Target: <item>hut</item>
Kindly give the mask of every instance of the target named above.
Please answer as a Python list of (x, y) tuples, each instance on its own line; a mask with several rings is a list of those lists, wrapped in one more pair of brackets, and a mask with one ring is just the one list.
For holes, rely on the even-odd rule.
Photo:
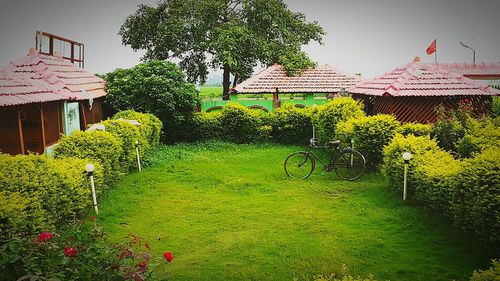
[(60, 134), (68, 134), (75, 130), (84, 129), (88, 124), (99, 122), (102, 118), (102, 101), (106, 94), (104, 83), (102, 79), (75, 66), (69, 61), (58, 55), (41, 54), (36, 49), (30, 49), (28, 55), (0, 68), (0, 121), (0, 152), (12, 154), (27, 154), (28, 152), (43, 153), (46, 148), (58, 142)]
[[(298, 107), (302, 107), (327, 102), (326, 96), (333, 97), (345, 91), (345, 89), (361, 81), (361, 76), (347, 73), (327, 65), (318, 66), (304, 70), (300, 75), (294, 76), (288, 76), (282, 65), (274, 64), (239, 84), (230, 92), (232, 100), (251, 108), (262, 108), (267, 111), (280, 107), (282, 102), (291, 103)], [(247, 100), (241, 99), (241, 96), (250, 94), (273, 94), (273, 100), (257, 100), (259, 99)], [(214, 108), (221, 108), (226, 101), (204, 101), (203, 106), (204, 110), (209, 111)], [(289, 99), (280, 98), (280, 94), (291, 94), (304, 95), (304, 97)], [(315, 99), (314, 95), (323, 94), (319, 99)]]
[(400, 122), (413, 122), (428, 123), (435, 122), (437, 118), (435, 108), (440, 105), (453, 109), (458, 107), (459, 102), (468, 101), (476, 114), (482, 114), (488, 112), (491, 106), (492, 96), (500, 95), (500, 91), (489, 86), (470, 79), (467, 75), (479, 79), (487, 77), (493, 79), (497, 68), (492, 66), (486, 67), (458, 67), (448, 64), (422, 63), (417, 56), (414, 61), (402, 67), (397, 68), (373, 79), (367, 80), (349, 88), (346, 90), (356, 99), (363, 101), (367, 114), (393, 114)]

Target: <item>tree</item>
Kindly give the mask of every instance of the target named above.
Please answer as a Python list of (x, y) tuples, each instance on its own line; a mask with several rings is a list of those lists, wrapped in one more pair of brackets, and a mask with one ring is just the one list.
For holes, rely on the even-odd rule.
[(288, 73), (292, 75), (314, 64), (300, 48), (311, 41), (322, 43), (322, 36), (326, 33), (317, 22), (307, 22), (303, 13), (291, 12), (281, 0), (164, 0), (155, 7), (140, 5), (135, 14), (129, 16), (121, 27), (120, 33), (123, 45), (129, 45), (135, 50), (147, 50), (143, 60), (155, 59), (164, 60), (174, 57), (180, 59), (180, 67), (187, 73), (188, 81), (194, 83), (199, 82), (203, 84), (206, 80), (209, 68), (223, 70), (223, 98), (229, 99), (230, 74), (234, 75), (233, 86), (250, 76), (254, 67), (259, 63), (269, 66), (275, 63), (283, 64)]
[(108, 94), (105, 100), (105, 104), (106, 114), (109, 116), (119, 111), (130, 109), (141, 112), (147, 113), (151, 113), (159, 118), (164, 123), (164, 140), (171, 141), (175, 140), (185, 121), (191, 117), (199, 102), (199, 95), (194, 85), (185, 81), (185, 76), (181, 69), (174, 63), (166, 61), (152, 61), (140, 64), (130, 69), (118, 69), (103, 76), (106, 82), (106, 86)]

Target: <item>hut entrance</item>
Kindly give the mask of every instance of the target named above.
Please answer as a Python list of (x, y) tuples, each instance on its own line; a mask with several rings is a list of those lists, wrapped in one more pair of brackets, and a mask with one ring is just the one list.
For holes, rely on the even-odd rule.
[(21, 109), (20, 114), (22, 128), (22, 132), (25, 152), (31, 151), (32, 152), (40, 153), (40, 154), (44, 152), (44, 145), (42, 142), (43, 138), (42, 136), (43, 132), (41, 116), (41, 112), (37, 105), (32, 104), (30, 105), (26, 105)]

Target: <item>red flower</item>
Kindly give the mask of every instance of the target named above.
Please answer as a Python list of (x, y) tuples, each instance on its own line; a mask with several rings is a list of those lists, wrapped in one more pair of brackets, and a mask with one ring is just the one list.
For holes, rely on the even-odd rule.
[(170, 263), (174, 258), (173, 254), (171, 253), (173, 252), (164, 252), (164, 254), (163, 255), (166, 260), (166, 261)]
[(467, 98), (465, 98), (461, 101), (463, 101), (463, 103), (468, 103), (471, 101)]
[(91, 216), (89, 219), (94, 222), (95, 220), (96, 222), (96, 216)]
[(52, 233), (48, 232), (43, 232), (39, 234), (37, 238), (37, 242), (39, 243), (43, 243), (47, 241), (49, 241), (55, 236)]
[(64, 252), (64, 256), (69, 257), (76, 257), (77, 253), (76, 249), (72, 247), (67, 246), (66, 248), (65, 246)]

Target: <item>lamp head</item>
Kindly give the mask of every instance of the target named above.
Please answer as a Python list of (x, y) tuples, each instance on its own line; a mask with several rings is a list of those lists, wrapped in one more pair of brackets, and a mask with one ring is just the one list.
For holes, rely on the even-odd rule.
[(85, 168), (86, 172), (90, 174), (91, 173), (93, 173), (95, 168), (93, 164), (91, 163), (90, 163), (86, 165)]
[(411, 153), (407, 152), (404, 152), (402, 156), (403, 160), (407, 161), (411, 160), (412, 156)]

